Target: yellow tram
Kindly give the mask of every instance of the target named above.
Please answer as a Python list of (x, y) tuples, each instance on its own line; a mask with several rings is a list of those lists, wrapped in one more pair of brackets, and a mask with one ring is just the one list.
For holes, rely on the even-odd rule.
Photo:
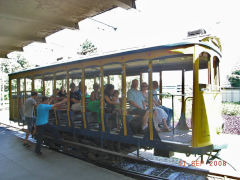
[[(55, 103), (57, 100), (56, 90), (58, 84), (66, 83), (67, 97), (68, 97), (66, 109), (58, 110), (54, 110), (49, 121), (61, 132), (65, 132), (76, 137), (88, 137), (92, 139), (98, 139), (102, 148), (105, 141), (118, 142), (131, 145), (138, 148), (143, 147), (153, 148), (162, 152), (178, 152), (202, 155), (211, 152), (218, 152), (225, 146), (218, 143), (218, 138), (221, 132), (222, 127), (221, 112), (221, 96), (219, 66), (221, 59), (221, 47), (217, 38), (213, 37), (207, 37), (193, 42), (189, 41), (126, 51), (99, 56), (89, 57), (83, 59), (51, 65), (44, 67), (40, 67), (20, 72), (9, 74), (10, 115), (10, 120), (23, 124), (22, 111), (24, 100), (28, 97), (30, 92), (38, 90), (40, 95), (46, 95), (46, 84), (51, 84), (52, 88), (52, 94)], [(162, 99), (162, 72), (167, 71), (175, 71), (177, 70), (182, 72), (182, 81), (181, 98), (181, 117), (179, 121), (175, 119), (171, 120), (179, 125), (175, 126), (173, 122), (173, 132), (156, 132), (153, 123), (153, 89), (152, 85), (153, 77), (153, 73), (159, 73), (159, 81), (160, 87), (158, 96)], [(149, 95), (149, 111), (148, 130), (143, 134), (133, 134), (129, 125), (132, 118), (128, 113), (127, 90), (127, 78), (130, 76), (139, 76), (140, 81), (142, 81), (142, 73), (148, 73)], [(85, 95), (85, 82), (89, 80), (92, 82), (99, 80), (100, 86), (100, 117), (101, 121), (98, 128), (90, 126), (91, 115), (88, 111), (87, 106), (88, 97), (82, 96), (80, 110), (74, 113), (70, 106), (70, 83), (76, 80), (81, 81), (81, 92)], [(121, 128), (120, 132), (109, 129), (106, 119), (106, 114), (104, 110), (104, 92), (105, 78), (108, 78), (109, 84), (110, 78), (115, 75), (121, 76), (121, 114), (117, 117), (120, 118)], [(185, 72), (192, 71), (192, 95), (188, 97), (185, 93)], [(187, 126), (185, 115), (186, 108), (192, 109), (191, 122), (191, 127)], [(199, 82), (200, 70), (204, 70), (207, 80), (204, 84)], [(192, 98), (192, 107), (186, 107), (186, 101)], [(36, 81), (41, 83), (40, 87), (36, 88)], [(169, 95), (174, 98), (174, 94)]]

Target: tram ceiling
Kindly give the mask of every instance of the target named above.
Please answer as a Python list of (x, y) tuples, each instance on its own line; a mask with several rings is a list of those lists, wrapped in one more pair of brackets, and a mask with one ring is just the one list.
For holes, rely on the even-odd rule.
[(13, 51), (17, 51), (22, 50), (22, 47), (27, 45), (34, 41), (41, 42), (45, 42), (45, 37), (49, 35), (65, 28), (76, 29), (78, 22), (85, 19), (96, 15), (117, 7), (120, 7), (125, 9), (134, 8), (135, 6), (135, 0), (103, 0), (105, 1), (97, 0), (67, 0), (69, 1), (56, 0), (0, 0), (0, 22), (1, 26), (0, 31), (0, 57), (7, 57), (7, 54)]

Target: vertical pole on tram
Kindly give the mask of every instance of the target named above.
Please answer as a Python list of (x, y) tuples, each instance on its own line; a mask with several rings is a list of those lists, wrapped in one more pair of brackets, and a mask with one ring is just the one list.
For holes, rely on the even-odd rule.
[(110, 84), (110, 76), (108, 74), (107, 79), (107, 83)]
[(210, 57), (209, 56), (208, 65), (208, 84), (211, 84), (211, 62), (212, 58)]
[(123, 122), (124, 136), (127, 136), (127, 132), (126, 117), (126, 100), (127, 102), (126, 97), (126, 63), (123, 63), (122, 66), (122, 114)]
[(85, 69), (83, 66), (82, 71), (81, 80), (81, 84), (82, 88), (81, 86), (82, 98), (81, 96), (82, 100), (81, 99), (82, 103), (82, 109), (83, 123), (84, 129), (88, 128), (87, 127), (86, 120), (85, 110), (86, 112), (85, 101), (85, 79), (84, 72), (85, 74)]
[(26, 77), (24, 77), (24, 103), (26, 100), (26, 94), (27, 96), (26, 89)]
[(200, 116), (197, 116), (200, 114), (199, 109), (199, 89), (199, 55), (198, 46), (196, 45), (194, 46), (193, 63), (193, 100), (192, 117), (192, 145), (193, 147), (197, 147), (198, 145), (198, 140), (200, 133), (199, 122), (201, 122), (200, 120)]
[[(31, 81), (32, 79), (31, 87), (31, 91), (34, 92), (35, 90), (35, 78), (33, 76), (32, 78)], [(36, 108), (35, 107), (33, 112), (35, 117), (36, 115)]]
[(66, 76), (67, 90), (67, 114), (68, 122), (68, 126), (71, 127), (70, 114), (70, 94), (69, 87), (70, 89), (69, 84), (69, 71), (67, 71)]
[(96, 78), (96, 76), (94, 76), (94, 84), (97, 83)]
[(142, 74), (141, 72), (140, 74), (140, 85), (141, 85), (143, 81)]
[(182, 92), (181, 100), (182, 98), (181, 102), (182, 100), (181, 104), (182, 108), (181, 106), (181, 115), (178, 123), (176, 127), (176, 129), (187, 130), (189, 129), (186, 122), (186, 117), (185, 115), (186, 111), (186, 107), (185, 94), (184, 96), (185, 92), (185, 70), (186, 69), (182, 68), (182, 90), (181, 94)]
[[(57, 96), (56, 91), (56, 73), (54, 73), (53, 85), (53, 89), (54, 101), (54, 105), (56, 102), (56, 94)], [(56, 125), (58, 125), (58, 121), (56, 109), (54, 109), (54, 113), (56, 122)]]
[(13, 116), (13, 110), (12, 112), (13, 107), (12, 100), (12, 79), (9, 78), (9, 109), (10, 109), (9, 113), (9, 117), (12, 121), (13, 117), (12, 114)]
[(175, 127), (174, 129), (174, 95), (172, 95), (172, 111), (173, 113), (172, 120), (173, 134), (173, 136), (175, 132), (174, 131)]
[[(219, 60), (218, 62), (217, 70), (218, 80), (218, 84), (217, 84), (219, 87), (220, 89), (220, 72), (219, 67), (220, 69), (219, 64)], [(218, 88), (218, 90), (219, 90), (219, 89)]]
[(183, 67), (182, 72), (182, 113), (185, 115), (186, 104), (184, 103), (185, 97), (184, 98), (185, 90), (185, 70)]
[(152, 78), (152, 60), (150, 60), (148, 66), (149, 70), (148, 68), (148, 72), (149, 76), (148, 74), (149, 86), (149, 92), (148, 96), (149, 102), (149, 128), (150, 134), (149, 139), (152, 140), (153, 140), (153, 121), (152, 123), (153, 117), (153, 93)]
[(32, 80), (32, 84), (30, 85), (32, 85), (31, 90), (34, 91), (35, 91), (35, 80), (33, 76)]
[(160, 93), (159, 97), (160, 103), (162, 106), (162, 94), (161, 96), (162, 92), (162, 71), (160, 71), (159, 74), (159, 95)]
[(42, 77), (42, 95), (45, 96), (45, 83), (44, 74)]
[(213, 85), (211, 90), (215, 88), (216, 82), (216, 69), (217, 71), (216, 66), (216, 61), (214, 57), (211, 58), (212, 62), (212, 73), (211, 71), (212, 79), (212, 85)]
[(101, 65), (100, 70), (100, 82), (101, 86), (100, 90), (101, 96), (100, 102), (101, 110), (101, 118), (102, 132), (105, 132), (104, 116), (104, 75), (103, 68)]
[(17, 112), (18, 126), (19, 124), (19, 114), (20, 100), (20, 78), (17, 78)]

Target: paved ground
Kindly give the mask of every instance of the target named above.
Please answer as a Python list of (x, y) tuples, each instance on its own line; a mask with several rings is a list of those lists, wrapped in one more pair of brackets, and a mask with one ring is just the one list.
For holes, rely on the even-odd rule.
[(14, 179), (23, 180), (46, 180), (50, 179), (65, 180), (65, 179), (70, 180), (78, 179), (87, 180), (91, 180), (122, 179), (130, 179), (130, 178), (96, 166), (72, 157), (55, 152), (48, 149), (43, 149), (43, 155), (39, 156), (33, 152), (33, 147), (29, 148), (30, 149), (26, 148), (22, 145), (22, 141), (15, 135), (25, 135), (23, 134), (19, 134), (8, 131), (0, 125), (0, 140), (1, 144), (0, 149), (0, 179), (5, 180), (10, 180)]
[[(15, 179), (16, 176), (19, 179), (67, 179), (90, 179), (99, 178), (95, 180), (110, 178), (108, 179), (128, 179), (128, 178), (104, 169), (95, 166), (71, 157), (54, 152), (49, 150), (45, 150), (42, 157), (35, 156), (32, 150), (26, 150), (22, 145), (20, 141), (15, 136), (2, 133), (0, 127), (0, 140), (1, 144), (0, 149), (0, 179)], [(167, 160), (174, 164), (174, 163), (179, 164), (180, 161), (185, 162), (189, 165), (195, 162), (194, 166), (212, 171), (222, 172), (227, 174), (240, 176), (239, 149), (240, 135), (235, 135), (223, 134), (220, 140), (228, 144), (228, 148), (221, 151), (220, 156), (222, 159), (230, 163), (236, 170), (236, 171), (229, 165), (224, 166), (222, 163), (223, 161), (215, 159), (211, 165), (204, 164), (200, 165), (200, 160), (196, 161), (197, 157), (192, 155), (188, 158), (185, 154), (179, 153), (175, 153), (174, 157)], [(10, 122), (8, 116), (8, 111), (0, 111), (0, 122), (13, 126), (18, 127), (17, 123)], [(24, 134), (19, 134), (15, 134), (19, 136), (24, 136)], [(140, 153), (145, 152), (145, 150), (141, 150)], [(150, 149), (150, 154), (154, 153)], [(204, 160), (206, 162), (207, 157), (205, 157)]]

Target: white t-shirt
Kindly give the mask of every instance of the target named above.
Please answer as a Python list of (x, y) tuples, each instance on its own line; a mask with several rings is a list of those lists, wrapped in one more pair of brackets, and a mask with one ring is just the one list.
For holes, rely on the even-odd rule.
[(24, 108), (24, 116), (27, 117), (33, 117), (33, 112), (34, 106), (36, 103), (36, 101), (31, 97), (29, 98), (25, 101)]

